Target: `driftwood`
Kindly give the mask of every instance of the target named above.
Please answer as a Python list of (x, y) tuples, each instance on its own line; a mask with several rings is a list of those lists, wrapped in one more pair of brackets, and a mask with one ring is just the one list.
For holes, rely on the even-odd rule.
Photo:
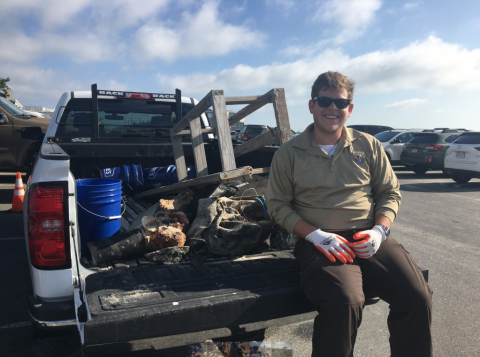
[(160, 199), (159, 201), (160, 209), (165, 210), (173, 210), (175, 211), (180, 209), (185, 206), (189, 205), (193, 200), (195, 198), (195, 194), (192, 190), (188, 189), (188, 190), (179, 193), (178, 196), (172, 199)]

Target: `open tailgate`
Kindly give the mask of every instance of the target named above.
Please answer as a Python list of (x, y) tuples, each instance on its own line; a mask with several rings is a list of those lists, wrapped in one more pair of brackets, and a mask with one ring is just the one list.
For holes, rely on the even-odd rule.
[(141, 266), (100, 272), (86, 277), (86, 294), (91, 317), (84, 327), (84, 346), (123, 343), (129, 341), (154, 338), (222, 328), (236, 331), (240, 325), (289, 316), (312, 311), (313, 307), (308, 301), (300, 289), (297, 275), (298, 267), (291, 251), (279, 251), (250, 256), (242, 259), (205, 262), (192, 262), (170, 265)]

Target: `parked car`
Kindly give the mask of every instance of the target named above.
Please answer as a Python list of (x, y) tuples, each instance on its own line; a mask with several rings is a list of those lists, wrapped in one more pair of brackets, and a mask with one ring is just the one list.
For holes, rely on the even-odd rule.
[(401, 163), (400, 156), (402, 152), (404, 144), (408, 142), (413, 136), (416, 132), (420, 132), (424, 129), (395, 129), (382, 132), (374, 135), (381, 143), (391, 164), (397, 164)]
[(261, 135), (263, 133), (267, 130), (271, 130), (271, 128), (266, 125), (261, 124), (263, 125), (246, 124), (242, 128), (237, 135), (236, 140), (236, 142), (240, 144), (252, 139), (257, 136)]
[[(39, 149), (43, 135), (50, 121), (50, 118), (40, 118), (32, 115), (11, 103), (5, 96), (0, 96), (0, 170), (6, 170), (21, 171), (25, 170), (29, 173)], [(20, 136), (23, 127), (36, 127), (38, 131), (36, 136), (32, 139), (24, 139)]]
[(464, 132), (447, 148), (444, 164), (445, 170), (456, 183), (466, 183), (475, 177), (480, 178), (480, 132)]
[(419, 175), (424, 174), (430, 169), (435, 170), (442, 170), (444, 174), (448, 175), (444, 170), (444, 163), (445, 155), (448, 145), (454, 141), (462, 132), (455, 129), (445, 129), (439, 132), (434, 131), (415, 133), (412, 139), (404, 145), (401, 155), (401, 163)]
[(359, 131), (373, 135), (377, 134), (381, 132), (394, 129), (395, 128), (389, 127), (391, 126), (373, 125), (349, 125), (346, 127), (352, 128)]

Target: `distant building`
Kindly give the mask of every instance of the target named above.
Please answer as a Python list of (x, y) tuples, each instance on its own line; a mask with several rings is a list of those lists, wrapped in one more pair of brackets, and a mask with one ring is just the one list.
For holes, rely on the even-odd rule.
[(50, 117), (50, 119), (54, 112), (54, 109), (49, 109), (44, 107), (38, 106), (23, 106), (22, 109), (26, 111), (34, 112), (42, 114), (45, 117)]

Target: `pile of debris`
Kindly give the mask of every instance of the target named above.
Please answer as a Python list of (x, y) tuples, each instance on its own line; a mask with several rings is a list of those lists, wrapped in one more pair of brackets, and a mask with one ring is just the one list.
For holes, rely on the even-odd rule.
[[(176, 264), (182, 261), (204, 260), (210, 258), (231, 257), (262, 253), (269, 250), (284, 249), (292, 249), (292, 235), (269, 219), (263, 194), (268, 179), (260, 176), (251, 184), (244, 183), (212, 185), (201, 190), (187, 189), (171, 199), (160, 199), (158, 203), (138, 216), (136, 220), (127, 231), (105, 239), (88, 243), (92, 265), (96, 266), (142, 254), (149, 262), (159, 264)], [(254, 196), (246, 196), (248, 190), (255, 192)]]

